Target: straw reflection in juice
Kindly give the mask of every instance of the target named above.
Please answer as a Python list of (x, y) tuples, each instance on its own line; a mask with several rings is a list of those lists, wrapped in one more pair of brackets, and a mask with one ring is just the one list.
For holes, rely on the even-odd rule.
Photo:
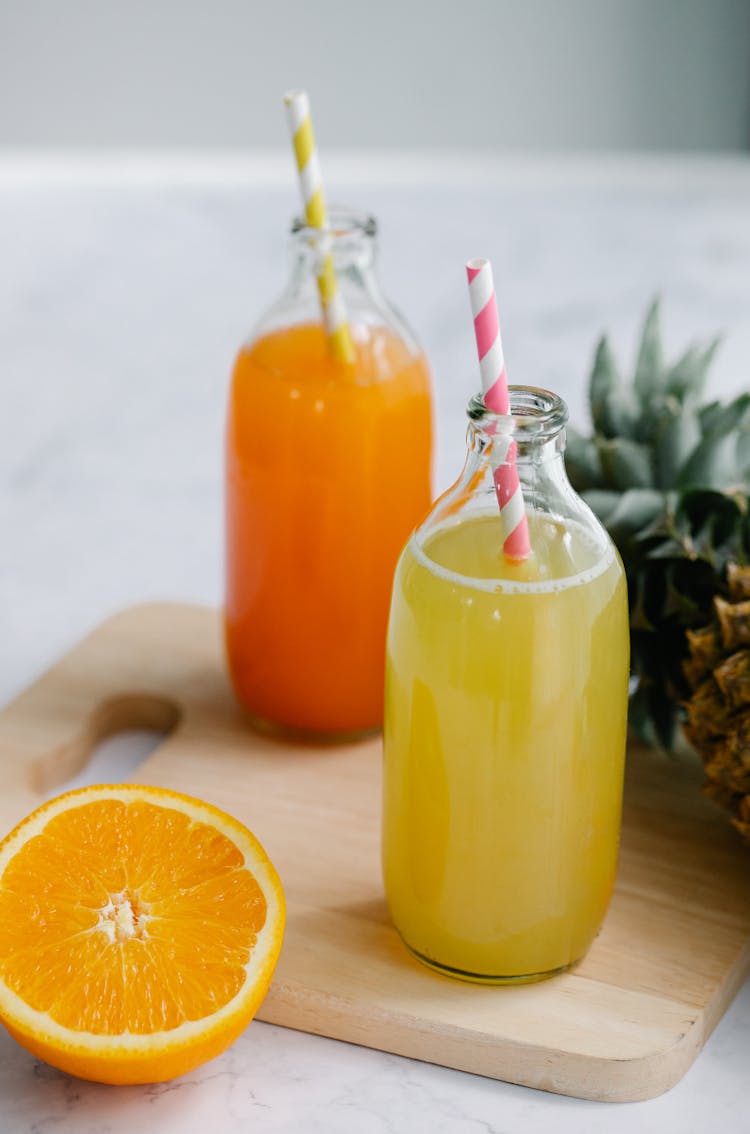
[(254, 715), (292, 728), (344, 732), (379, 727), (382, 721), (384, 648), (392, 574), (405, 539), (430, 505), (431, 402), (426, 361), (391, 329), (369, 325), (364, 334), (353, 326), (355, 362), (346, 366), (332, 357), (322, 325), (309, 323), (270, 332), (239, 353), (232, 382), (227, 433), (227, 555), (226, 638), (232, 678), (240, 698)]
[(502, 555), (497, 515), (481, 515), (437, 529), (421, 548), (413, 536), (403, 554), (396, 574), (387, 650), (383, 858), (386, 889), (393, 918), (406, 944), (423, 959), (455, 973), (487, 978), (528, 979), (566, 967), (585, 953), (603, 920), (614, 883), (618, 845), (626, 719), (628, 632), (624, 577), (613, 547), (602, 553), (573, 528), (539, 515), (532, 517), (532, 559), (513, 566)]

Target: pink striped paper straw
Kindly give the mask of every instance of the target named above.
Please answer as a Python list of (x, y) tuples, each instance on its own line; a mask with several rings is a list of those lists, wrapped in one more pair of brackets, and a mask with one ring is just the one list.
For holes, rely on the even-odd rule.
[[(472, 259), (466, 264), (469, 287), (469, 294), (480, 365), (481, 381), (485, 405), (491, 412), (507, 416), (511, 410), (491, 264), (487, 259)], [(504, 534), (503, 551), (507, 558), (518, 561), (525, 561), (531, 553), (528, 525), (516, 462), (517, 448), (515, 441), (510, 440), (503, 462), (494, 469), (494, 480)]]

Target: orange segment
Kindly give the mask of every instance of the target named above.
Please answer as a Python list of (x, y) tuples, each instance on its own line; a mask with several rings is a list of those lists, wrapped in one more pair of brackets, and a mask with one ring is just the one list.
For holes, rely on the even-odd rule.
[(34, 812), (0, 844), (0, 1018), (23, 1045), (58, 1068), (86, 1078), (119, 1083), (160, 1081), (185, 1072), (224, 1050), (247, 1025), (264, 997), (280, 950), (284, 924), (284, 899), (278, 876), (256, 838), (236, 820), (203, 802), (158, 788), (125, 785), (86, 788), (56, 798)]

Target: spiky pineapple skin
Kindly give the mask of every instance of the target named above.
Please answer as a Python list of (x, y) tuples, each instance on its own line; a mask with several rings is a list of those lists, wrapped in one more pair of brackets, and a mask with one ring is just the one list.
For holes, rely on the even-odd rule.
[(705, 792), (731, 811), (734, 824), (746, 840), (750, 841), (750, 568), (730, 565), (727, 572), (728, 599), (714, 598), (714, 620), (699, 631), (687, 633), (688, 656), (683, 668), (692, 693), (685, 704), (687, 715), (685, 734), (702, 758), (706, 774)]

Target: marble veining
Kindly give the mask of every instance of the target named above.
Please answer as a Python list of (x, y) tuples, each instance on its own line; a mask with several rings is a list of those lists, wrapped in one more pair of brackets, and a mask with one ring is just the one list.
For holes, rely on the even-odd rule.
[[(298, 200), (291, 170), (276, 183), (213, 179), (182, 181), (162, 158), (158, 176), (136, 180), (54, 177), (54, 161), (35, 175), (19, 160), (0, 166), (0, 702), (17, 693), (81, 635), (118, 607), (153, 597), (218, 603), (221, 595), (221, 455), (224, 402), (233, 353), (282, 284), (286, 268), (285, 229)], [(432, 181), (395, 168), (368, 190), (361, 167), (329, 186), (329, 196), (375, 212), (381, 223), (381, 276), (388, 295), (403, 309), (427, 350), (435, 376), (438, 427), (437, 482), (444, 488), (463, 463), (464, 405), (478, 383), (462, 262), (479, 254), (493, 259), (510, 380), (550, 386), (567, 398), (575, 421), (585, 414), (584, 384), (596, 338), (606, 328), (625, 362), (632, 365), (638, 325), (650, 296), (662, 294), (667, 345), (674, 354), (694, 339), (722, 331), (726, 339), (714, 367), (713, 393), (725, 395), (748, 386), (750, 347), (750, 161), (725, 180), (708, 159), (691, 179), (682, 167), (641, 161), (633, 177), (602, 159), (589, 176), (562, 167), (549, 179), (517, 157), (504, 178), (434, 176)], [(356, 1134), (533, 1134), (540, 1131), (662, 1133), (747, 1130), (746, 1085), (750, 1046), (750, 986), (744, 988), (687, 1076), (669, 1094), (646, 1103), (610, 1106), (553, 1096), (255, 1022), (227, 1054), (179, 1082), (143, 1088), (111, 1088), (75, 1081), (37, 1062), (0, 1033), (0, 1134), (117, 1134), (132, 1130)]]

